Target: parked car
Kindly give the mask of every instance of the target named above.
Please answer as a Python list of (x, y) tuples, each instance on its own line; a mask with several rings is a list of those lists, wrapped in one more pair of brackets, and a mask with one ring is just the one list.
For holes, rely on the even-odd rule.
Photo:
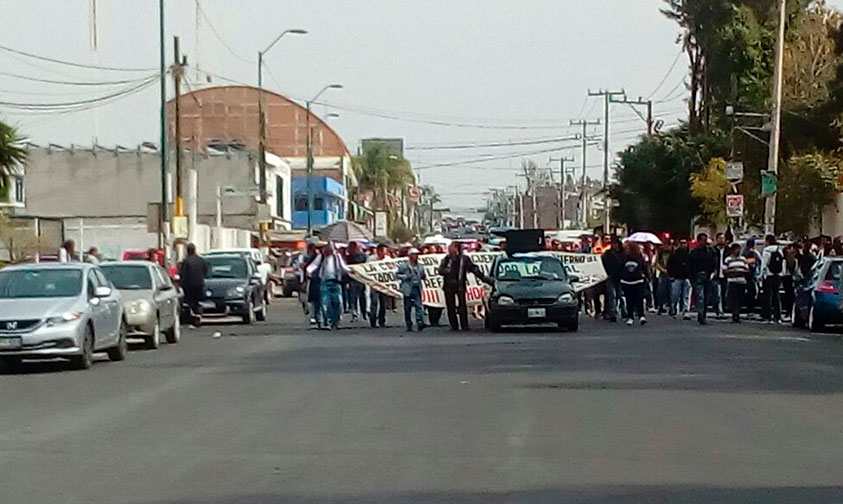
[(105, 264), (100, 267), (106, 277), (121, 294), (126, 322), (129, 336), (140, 336), (145, 340), (147, 349), (159, 348), (162, 332), (169, 344), (178, 343), (181, 331), (179, 314), (180, 306), (180, 296), (165, 271), (157, 264), (147, 261), (126, 261)]
[(812, 271), (812, 277), (804, 287), (796, 289), (792, 317), (792, 326), (797, 327), (807, 327), (813, 332), (820, 332), (829, 324), (843, 324), (843, 309), (841, 309), (841, 278), (843, 278), (843, 257), (829, 257), (817, 263)]
[(277, 284), (272, 278), (272, 266), (267, 260), (263, 253), (258, 248), (230, 248), (228, 249), (215, 249), (204, 255), (207, 257), (219, 255), (240, 255), (248, 257), (254, 262), (260, 275), (261, 284), (263, 285), (267, 302), (271, 302), (271, 299), (275, 297)]
[(93, 264), (73, 262), (69, 263), (31, 263), (7, 266), (0, 273), (0, 360), (4, 365), (15, 367), (24, 359), (43, 359), (66, 358), (77, 369), (91, 368), (94, 352), (105, 351), (113, 362), (125, 359), (127, 349), (126, 338), (127, 330), (120, 293), (114, 289), (101, 270)]
[(486, 315), (484, 320), (487, 329), (497, 331), (504, 325), (527, 325), (553, 323), (570, 331), (576, 331), (579, 325), (577, 296), (571, 284), (576, 278), (568, 275), (562, 262), (552, 254), (531, 252), (497, 257), (492, 265), (491, 275), (495, 283), (485, 300)]
[(265, 321), (267, 313), (267, 307), (264, 288), (261, 282), (261, 277), (254, 262), (248, 257), (237, 254), (226, 255), (214, 254), (205, 257), (208, 268), (208, 273), (205, 280), (206, 291), (205, 298), (201, 303), (205, 314), (212, 315), (233, 315), (241, 317), (246, 324), (250, 324), (256, 321)]

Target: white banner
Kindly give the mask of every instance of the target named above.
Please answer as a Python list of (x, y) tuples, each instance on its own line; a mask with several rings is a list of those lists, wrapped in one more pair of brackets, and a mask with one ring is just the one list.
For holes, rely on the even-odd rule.
[[(398, 266), (408, 259), (400, 258), (350, 265), (351, 277), (377, 291), (393, 297), (402, 297), (400, 290), (400, 282), (395, 275)], [(559, 252), (549, 252), (561, 258), (569, 274), (577, 276), (579, 280), (573, 285), (577, 293), (604, 281), (607, 277), (599, 255)], [(419, 261), (424, 268), (427, 276), (422, 295), (423, 305), (444, 308), (445, 302), (443, 287), (444, 279), (436, 272), (445, 254), (432, 254), (419, 256)], [(488, 287), (472, 275), (468, 275), (466, 296), (470, 306), (481, 303)], [(501, 252), (476, 252), (468, 254), (474, 263), (488, 276), (495, 257)]]

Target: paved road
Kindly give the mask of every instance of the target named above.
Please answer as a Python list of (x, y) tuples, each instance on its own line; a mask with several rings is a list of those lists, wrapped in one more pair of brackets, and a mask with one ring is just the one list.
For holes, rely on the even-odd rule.
[(456, 336), (440, 328), (407, 337), (398, 327), (374, 332), (361, 327), (329, 333), (306, 329), (291, 301), (274, 304), (269, 323), (252, 326), (222, 325), (186, 332), (183, 343), (153, 351), (136, 350), (122, 363), (98, 362), (90, 372), (76, 372), (54, 363), (28, 365), (21, 374), (0, 377), (0, 503), (126, 503), (217, 504), (254, 503), (510, 503), (843, 502), (843, 343), (835, 337), (814, 339), (782, 327), (717, 323), (704, 327), (663, 317), (642, 328), (586, 321), (578, 334), (530, 331), (491, 335), (479, 331)]

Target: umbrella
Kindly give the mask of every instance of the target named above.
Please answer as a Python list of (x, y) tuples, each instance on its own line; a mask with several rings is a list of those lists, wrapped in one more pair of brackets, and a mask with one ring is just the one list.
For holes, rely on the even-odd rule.
[(318, 231), (320, 238), (324, 240), (347, 243), (351, 241), (359, 241), (363, 242), (372, 240), (372, 233), (361, 225), (354, 222), (343, 220), (324, 227)]
[(630, 241), (638, 243), (650, 243), (658, 245), (662, 245), (662, 241), (654, 234), (649, 232), (636, 232), (629, 236), (625, 241)]

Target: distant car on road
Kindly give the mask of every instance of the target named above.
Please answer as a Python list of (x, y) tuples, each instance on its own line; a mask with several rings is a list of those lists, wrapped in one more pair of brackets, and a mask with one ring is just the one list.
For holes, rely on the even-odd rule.
[(792, 326), (797, 327), (807, 327), (813, 332), (820, 332), (829, 324), (843, 324), (843, 309), (841, 309), (841, 278), (843, 278), (843, 257), (829, 257), (816, 264), (812, 272), (812, 277), (804, 288), (796, 289), (792, 316)]
[(542, 251), (497, 257), (493, 263), (490, 276), (494, 279), (494, 285), (485, 301), (485, 325), (488, 330), (497, 331), (504, 325), (527, 325), (553, 323), (570, 331), (577, 331), (579, 323), (577, 294), (570, 283), (577, 280), (568, 274), (560, 259)]
[(248, 257), (254, 262), (260, 275), (261, 283), (266, 294), (266, 301), (270, 303), (276, 292), (276, 285), (272, 278), (272, 266), (266, 259), (263, 253), (258, 248), (229, 248), (227, 249), (215, 249), (205, 254), (205, 258), (220, 255), (240, 255)]
[(228, 315), (240, 316), (245, 324), (250, 324), (256, 321), (265, 321), (267, 313), (267, 307), (264, 288), (261, 282), (261, 277), (253, 261), (249, 258), (242, 255), (232, 255), (213, 254), (204, 257), (208, 267), (208, 273), (205, 279), (205, 298), (201, 303), (205, 314)]
[(97, 266), (87, 263), (31, 263), (9, 266), (0, 271), (0, 363), (8, 367), (17, 367), (23, 359), (43, 359), (66, 358), (77, 369), (91, 368), (94, 352), (105, 351), (113, 362), (125, 359), (127, 348), (126, 340), (127, 330), (120, 296)]
[(156, 264), (148, 261), (126, 261), (103, 264), (101, 268), (104, 274), (121, 294), (129, 336), (139, 335), (144, 338), (148, 349), (155, 349), (159, 347), (162, 333), (169, 344), (178, 343), (181, 331), (179, 314), (181, 297), (164, 270)]

